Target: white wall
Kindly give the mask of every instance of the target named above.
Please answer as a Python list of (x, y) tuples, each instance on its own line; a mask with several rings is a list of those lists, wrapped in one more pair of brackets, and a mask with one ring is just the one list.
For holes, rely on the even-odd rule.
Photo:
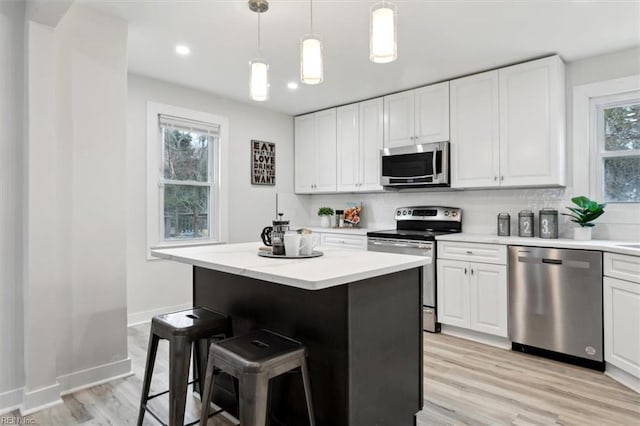
[[(191, 267), (161, 260), (147, 260), (145, 231), (147, 214), (145, 201), (146, 181), (146, 103), (151, 101), (227, 117), (229, 121), (228, 142), (229, 198), (229, 242), (257, 241), (262, 227), (269, 225), (275, 214), (275, 192), (281, 193), (281, 209), (291, 218), (294, 214), (298, 197), (291, 195), (293, 191), (293, 121), (291, 116), (265, 110), (257, 104), (242, 103), (199, 91), (136, 75), (129, 75), (128, 86), (127, 173), (127, 293), (129, 322), (134, 323), (148, 320), (156, 313), (191, 305)], [(250, 142), (253, 138), (276, 143), (276, 186), (250, 185)], [(299, 210), (305, 211), (304, 207), (298, 206)]]
[(0, 128), (3, 134), (0, 143), (0, 316), (0, 413), (7, 407), (14, 407), (18, 405), (24, 380), (23, 367), (22, 291), (21, 286), (22, 264), (22, 170), (20, 166), (22, 162), (24, 62), (24, 2), (0, 2), (0, 83)]
[[(583, 84), (622, 77), (640, 73), (640, 48), (634, 48), (585, 59), (567, 64), (567, 162), (567, 188), (545, 189), (526, 189), (420, 192), (388, 192), (377, 194), (313, 195), (308, 204), (308, 213), (313, 225), (319, 224), (319, 219), (316, 215), (318, 208), (324, 205), (335, 208), (344, 207), (347, 201), (360, 200), (364, 203), (363, 226), (374, 228), (395, 228), (393, 216), (395, 207), (413, 205), (445, 205), (463, 208), (463, 231), (473, 233), (487, 233), (492, 234), (496, 232), (496, 217), (499, 212), (505, 211), (510, 213), (512, 218), (512, 236), (517, 214), (520, 210), (528, 209), (536, 212), (543, 207), (553, 207), (565, 212), (564, 207), (571, 205), (570, 199), (578, 194), (573, 193), (572, 130), (573, 87)], [(640, 240), (640, 218), (635, 215), (621, 214), (619, 206), (610, 206), (605, 214), (597, 220), (593, 233), (595, 238), (636, 241)], [(573, 225), (562, 215), (560, 221), (560, 236), (571, 238)], [(584, 168), (588, 165), (577, 165)]]
[(24, 414), (61, 401), (60, 395), (95, 382), (130, 373), (130, 362), (127, 355), (126, 324), (125, 154), (126, 140), (126, 48), (127, 26), (124, 21), (98, 14), (87, 8), (76, 5), (71, 7), (55, 28), (28, 21), (26, 28), (28, 52), (26, 97), (27, 105), (25, 146), (24, 319), (25, 354), (24, 359), (25, 380), (21, 409)]

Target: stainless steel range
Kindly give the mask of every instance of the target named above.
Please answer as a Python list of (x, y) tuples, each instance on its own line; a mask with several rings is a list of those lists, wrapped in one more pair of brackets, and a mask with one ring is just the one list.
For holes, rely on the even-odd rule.
[(398, 208), (395, 212), (396, 229), (370, 232), (367, 233), (368, 241), (368, 250), (373, 251), (415, 255), (429, 257), (431, 261), (424, 267), (423, 276), (423, 302), (424, 330), (432, 332), (440, 332), (440, 325), (437, 321), (436, 296), (436, 248), (435, 237), (439, 235), (462, 232), (461, 226), (462, 212), (460, 208), (433, 206), (414, 206)]

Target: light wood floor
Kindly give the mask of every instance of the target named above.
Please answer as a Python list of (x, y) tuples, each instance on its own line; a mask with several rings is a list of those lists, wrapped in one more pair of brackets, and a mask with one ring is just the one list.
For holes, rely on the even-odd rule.
[[(425, 409), (419, 416), (419, 425), (504, 425), (640, 425), (640, 395), (619, 384), (601, 373), (528, 355), (495, 348), (445, 335), (425, 333)], [(40, 426), (104, 425), (134, 425), (136, 420), (149, 331), (148, 325), (129, 328), (129, 350), (134, 372), (133, 376), (62, 397), (65, 403), (29, 416)], [(157, 359), (152, 392), (167, 389), (168, 370), (166, 343), (161, 342)], [(188, 417), (197, 418), (200, 409), (198, 400), (188, 396)], [(235, 424), (218, 416), (209, 420), (208, 426), (230, 426)], [(163, 402), (157, 400), (156, 410), (166, 415)], [(144, 425), (157, 425), (156, 421), (146, 415)], [(9, 415), (19, 416), (16, 411)]]

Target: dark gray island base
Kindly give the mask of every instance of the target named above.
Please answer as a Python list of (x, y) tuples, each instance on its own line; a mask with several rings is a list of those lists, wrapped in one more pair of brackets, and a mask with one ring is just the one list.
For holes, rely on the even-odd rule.
[[(311, 383), (317, 426), (408, 426), (416, 424), (415, 414), (422, 409), (423, 353), (421, 302), (422, 298), (422, 268), (414, 268), (319, 290), (308, 290), (194, 266), (193, 287), (194, 306), (205, 306), (233, 317), (234, 334), (241, 334), (257, 328), (266, 328), (301, 341), (308, 347)], [(298, 374), (291, 372), (271, 381), (271, 424), (295, 426), (308, 425), (302, 385)]]

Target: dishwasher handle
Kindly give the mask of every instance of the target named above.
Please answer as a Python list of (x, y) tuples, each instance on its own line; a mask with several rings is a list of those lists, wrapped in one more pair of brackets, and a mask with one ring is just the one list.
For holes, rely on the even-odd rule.
[(542, 263), (551, 264), (562, 265), (563, 263), (563, 261), (559, 259), (553, 259), (543, 258), (542, 261)]

